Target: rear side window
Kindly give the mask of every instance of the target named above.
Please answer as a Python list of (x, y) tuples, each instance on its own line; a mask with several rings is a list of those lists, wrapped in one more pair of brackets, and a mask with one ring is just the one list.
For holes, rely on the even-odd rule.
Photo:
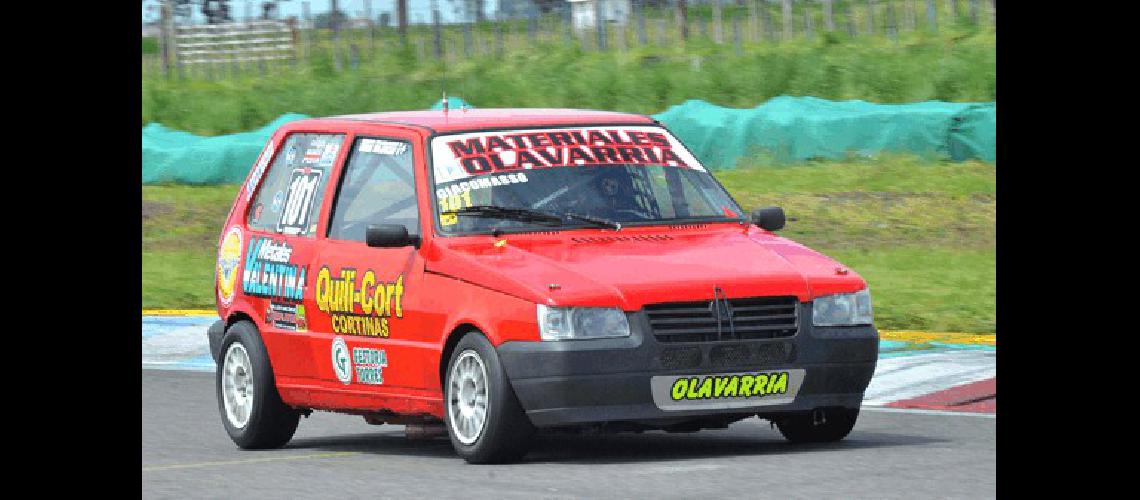
[(336, 158), (344, 138), (344, 134), (291, 134), (277, 154), (251, 206), (247, 222), (251, 229), (289, 235), (311, 237), (315, 232), (324, 193)]
[(415, 191), (412, 149), (411, 144), (405, 141), (373, 138), (359, 138), (348, 161), (345, 174), (334, 206), (328, 237), (334, 239), (365, 242), (365, 231), (369, 224), (396, 224), (405, 226), (410, 234), (419, 234), (418, 208)]

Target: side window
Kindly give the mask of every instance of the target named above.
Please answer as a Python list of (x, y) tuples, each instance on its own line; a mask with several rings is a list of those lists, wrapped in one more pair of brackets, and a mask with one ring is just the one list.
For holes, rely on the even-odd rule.
[(291, 134), (280, 149), (262, 183), (250, 209), (247, 223), (251, 229), (291, 235), (312, 237), (316, 229), (320, 209), (330, 173), (344, 138), (344, 134)]
[(371, 224), (397, 224), (405, 226), (410, 234), (419, 234), (419, 216), (415, 190), (413, 157), (411, 144), (405, 141), (370, 138), (358, 138), (348, 162), (333, 211), (329, 232), (329, 238), (364, 242), (366, 227)]

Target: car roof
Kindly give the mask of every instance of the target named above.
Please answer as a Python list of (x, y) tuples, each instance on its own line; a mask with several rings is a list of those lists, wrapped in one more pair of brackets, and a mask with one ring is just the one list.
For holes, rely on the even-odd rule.
[(326, 120), (335, 120), (339, 119), (383, 123), (396, 123), (426, 128), (437, 133), (492, 129), (571, 125), (579, 125), (656, 124), (656, 120), (644, 115), (606, 111), (550, 108), (477, 108), (475, 109), (461, 109), (421, 111), (400, 111), (343, 115), (326, 118)]

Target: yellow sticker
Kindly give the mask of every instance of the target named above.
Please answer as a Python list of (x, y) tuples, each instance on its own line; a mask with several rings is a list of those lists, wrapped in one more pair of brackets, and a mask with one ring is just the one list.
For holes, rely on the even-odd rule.
[(242, 234), (239, 227), (233, 226), (224, 238), (219, 248), (216, 270), (216, 275), (219, 298), (224, 306), (228, 306), (233, 298), (236, 284), (237, 268), (241, 258), (242, 244)]
[(456, 224), (458, 221), (457, 215), (453, 214), (446, 214), (441, 212), (457, 211), (469, 207), (473, 205), (472, 199), (470, 191), (465, 191), (456, 194), (439, 198), (440, 214), (440, 222), (441, 226), (448, 226)]

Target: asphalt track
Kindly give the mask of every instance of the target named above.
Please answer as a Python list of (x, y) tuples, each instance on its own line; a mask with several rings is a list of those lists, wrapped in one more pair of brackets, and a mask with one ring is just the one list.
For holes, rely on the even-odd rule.
[(447, 438), (425, 441), (409, 441), (400, 426), (370, 426), (359, 417), (317, 412), (302, 422), (293, 440), (282, 450), (242, 451), (227, 438), (218, 413), (212, 373), (142, 369), (142, 493), (144, 498), (192, 497), (229, 498), (333, 497), (338, 498), (415, 498), (445, 496), (453, 498), (702, 498), (725, 497), (767, 498), (836, 496), (844, 498), (986, 498), (996, 496), (996, 416), (988, 415), (865, 408), (852, 434), (839, 444), (790, 445), (765, 421), (750, 418), (724, 429), (688, 434), (647, 433), (592, 436), (545, 436), (537, 438), (521, 464), (470, 466), (455, 455)]

